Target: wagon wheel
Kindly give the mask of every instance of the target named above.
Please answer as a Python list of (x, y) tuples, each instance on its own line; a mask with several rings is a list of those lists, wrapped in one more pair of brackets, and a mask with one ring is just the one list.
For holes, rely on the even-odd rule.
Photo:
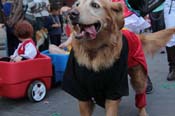
[(27, 94), (28, 97), (30, 101), (34, 102), (38, 102), (42, 100), (43, 100), (46, 95), (47, 89), (46, 91), (46, 87), (44, 83), (40, 81), (35, 81), (31, 83), (28, 89)]

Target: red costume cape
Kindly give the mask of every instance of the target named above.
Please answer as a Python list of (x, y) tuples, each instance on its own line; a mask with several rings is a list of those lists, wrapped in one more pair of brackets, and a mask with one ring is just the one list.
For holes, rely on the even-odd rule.
[[(144, 53), (143, 51), (141, 42), (138, 36), (134, 33), (127, 30), (122, 30), (123, 35), (125, 36), (128, 42), (128, 47), (129, 51), (128, 56), (128, 68), (135, 66), (139, 64), (142, 65), (145, 70), (146, 74), (148, 74), (147, 67), (147, 65)], [(145, 107), (146, 105), (146, 95), (145, 91), (142, 93), (136, 94), (135, 97), (135, 103), (136, 107), (141, 108)]]
[(130, 31), (126, 30), (122, 30), (122, 32), (126, 38), (128, 42), (129, 53), (128, 56), (128, 68), (138, 65), (138, 64), (142, 65), (146, 72), (147, 73), (148, 73), (147, 69), (147, 65), (144, 53), (142, 47), (141, 41), (140, 40), (136, 34)]

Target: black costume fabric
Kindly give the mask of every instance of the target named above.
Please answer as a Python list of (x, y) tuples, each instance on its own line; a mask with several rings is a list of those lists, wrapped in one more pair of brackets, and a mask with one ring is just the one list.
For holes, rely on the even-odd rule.
[(141, 13), (139, 14), (144, 17), (145, 16), (151, 12), (165, 1), (166, 0), (125, 0), (129, 8), (133, 8), (129, 10), (134, 10), (132, 9), (137, 10)]
[(70, 94), (76, 98), (81, 101), (86, 101), (94, 99), (97, 104), (103, 107), (104, 107), (105, 99), (115, 100), (119, 99), (123, 96), (127, 96), (129, 94), (128, 85), (127, 70), (128, 70), (127, 66), (128, 52), (128, 46), (127, 41), (124, 36), (123, 39), (123, 46), (120, 57), (118, 60), (116, 60), (114, 64), (109, 68), (96, 72), (92, 70), (87, 69), (85, 66), (80, 66), (77, 62), (76, 58), (74, 56), (74, 52), (73, 50), (71, 51), (65, 72), (63, 80), (63, 89)]

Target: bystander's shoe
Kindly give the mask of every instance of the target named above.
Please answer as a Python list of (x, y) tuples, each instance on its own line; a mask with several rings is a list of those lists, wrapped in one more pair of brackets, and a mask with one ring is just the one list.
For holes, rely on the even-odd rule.
[(160, 54), (164, 54), (165, 52), (163, 49), (160, 53)]
[(151, 81), (149, 75), (148, 77), (146, 90), (146, 94), (151, 94), (153, 91), (153, 85)]
[(169, 65), (169, 72), (167, 78), (168, 82), (169, 81), (175, 80), (175, 46), (171, 46), (173, 47), (166, 47), (167, 55), (167, 57)]
[(172, 69), (171, 73), (170, 71), (167, 77), (168, 82), (169, 81), (171, 81), (175, 80), (175, 69)]

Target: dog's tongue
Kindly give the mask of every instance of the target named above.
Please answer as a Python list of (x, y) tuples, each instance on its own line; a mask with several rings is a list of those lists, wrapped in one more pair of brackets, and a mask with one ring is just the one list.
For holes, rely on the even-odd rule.
[(94, 25), (92, 25), (84, 28), (85, 32), (87, 32), (90, 36), (90, 38), (95, 39), (96, 37), (96, 35), (97, 33)]

